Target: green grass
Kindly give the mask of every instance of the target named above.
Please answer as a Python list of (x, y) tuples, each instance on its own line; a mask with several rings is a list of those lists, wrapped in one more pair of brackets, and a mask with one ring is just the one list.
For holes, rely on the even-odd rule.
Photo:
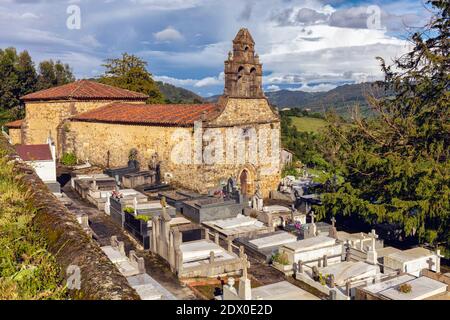
[(305, 132), (318, 132), (328, 124), (325, 120), (317, 118), (305, 117), (297, 117), (294, 116), (290, 117), (292, 121), (292, 124), (296, 127), (298, 131)]
[(67, 299), (67, 292), (62, 275), (53, 255), (48, 251), (44, 238), (33, 224), (33, 218), (36, 213), (31, 197), (31, 189), (21, 181), (14, 171), (12, 164), (8, 163), (4, 151), (0, 149), (0, 300), (22, 299), (26, 300), (49, 299)]

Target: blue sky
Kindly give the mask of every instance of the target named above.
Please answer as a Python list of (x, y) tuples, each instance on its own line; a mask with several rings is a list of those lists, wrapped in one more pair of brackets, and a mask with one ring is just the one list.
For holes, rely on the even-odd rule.
[[(44, 59), (59, 59), (71, 65), (77, 78), (96, 77), (104, 71), (101, 65), (106, 58), (118, 57), (122, 52), (134, 53), (148, 61), (148, 67), (156, 79), (192, 90), (203, 96), (222, 93), (223, 87), (223, 63), (231, 46), (231, 42), (240, 27), (248, 27), (253, 36), (263, 65), (265, 90), (282, 90), (325, 91), (342, 84), (376, 80), (383, 78), (375, 56), (383, 56), (387, 61), (408, 51), (407, 34), (426, 23), (430, 14), (421, 0), (380, 1), (304, 0), (137, 0), (0, 0), (0, 48), (13, 46), (20, 50), (27, 49), (37, 63)], [(80, 29), (70, 29), (66, 26), (70, 14), (66, 13), (70, 6), (77, 6), (80, 11)]]

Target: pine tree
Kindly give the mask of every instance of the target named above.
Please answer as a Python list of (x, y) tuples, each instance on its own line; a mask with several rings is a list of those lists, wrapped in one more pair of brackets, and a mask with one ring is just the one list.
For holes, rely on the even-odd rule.
[(361, 118), (356, 109), (353, 114), (354, 126), (345, 129), (337, 121), (331, 126), (327, 135), (339, 149), (336, 155), (336, 165), (343, 174), (345, 181), (335, 193), (326, 193), (323, 197), (323, 206), (316, 209), (322, 215), (355, 215), (361, 217), (370, 223), (386, 222), (401, 225), (405, 236), (413, 236), (430, 243), (445, 243), (446, 248), (450, 248), (450, 122), (450, 93), (449, 26), (450, 6), (447, 0), (428, 1), (436, 12), (429, 24), (420, 32), (414, 33), (411, 38), (412, 46), (411, 52), (397, 59), (392, 66), (387, 66), (385, 62), (379, 58), (385, 75), (385, 88), (391, 95), (382, 99), (369, 98), (369, 102), (377, 117), (367, 119)]
[(107, 59), (105, 64), (103, 65), (106, 69), (105, 73), (99, 80), (99, 82), (110, 85), (137, 92), (144, 93), (150, 96), (148, 103), (164, 103), (164, 97), (153, 79), (151, 74), (146, 70), (147, 63), (140, 58), (134, 55), (130, 55), (127, 53), (123, 53), (121, 58), (111, 59)]

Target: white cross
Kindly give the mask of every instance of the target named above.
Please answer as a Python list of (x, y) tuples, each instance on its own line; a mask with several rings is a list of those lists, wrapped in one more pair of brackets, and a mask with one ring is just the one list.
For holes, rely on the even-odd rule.
[(370, 238), (372, 238), (372, 250), (375, 250), (375, 245), (376, 239), (380, 238), (379, 237), (376, 233), (376, 232), (373, 228), (371, 232), (369, 235)]
[(311, 219), (311, 224), (314, 224), (314, 221), (315, 215), (313, 211), (310, 213)]

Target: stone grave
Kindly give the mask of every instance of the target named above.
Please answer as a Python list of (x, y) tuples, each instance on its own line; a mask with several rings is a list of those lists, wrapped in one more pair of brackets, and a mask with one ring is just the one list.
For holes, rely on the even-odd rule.
[(136, 205), (148, 203), (148, 199), (147, 196), (133, 189), (123, 189), (118, 191), (112, 192), (110, 197), (108, 197), (105, 206), (105, 213), (111, 215), (112, 220), (116, 223), (123, 227), (125, 219), (124, 208), (133, 208), (133, 211)]
[(319, 273), (323, 275), (333, 275), (334, 279), (334, 283), (336, 286), (344, 288), (348, 282), (353, 282), (366, 281), (368, 278), (370, 282), (378, 275), (380, 274), (379, 267), (362, 261), (355, 262), (351, 261), (344, 261), (339, 263), (327, 266), (327, 267), (318, 268)]
[(168, 262), (173, 272), (180, 278), (205, 277), (214, 277), (221, 275), (234, 274), (242, 269), (243, 260), (234, 253), (230, 242), (227, 250), (223, 249), (219, 244), (219, 238), (217, 234), (214, 242), (210, 240), (207, 231), (191, 223), (185, 224), (186, 219), (182, 218), (183, 222), (176, 218), (172, 218), (164, 209), (163, 214), (152, 218), (151, 241), (151, 251), (160, 256)]
[(139, 186), (146, 185), (150, 185), (156, 183), (156, 172), (152, 171), (138, 171), (140, 172), (135, 172), (124, 174), (122, 177), (122, 182), (121, 186), (124, 188), (135, 188)]
[(218, 232), (223, 238), (232, 240), (239, 237), (245, 237), (254, 236), (258, 234), (262, 234), (275, 231), (273, 227), (269, 227), (257, 219), (246, 216), (240, 214), (233, 218), (224, 219), (220, 219), (212, 221), (206, 221), (202, 224), (209, 229), (214, 232)]
[(129, 253), (129, 258), (125, 261), (120, 261), (115, 263), (115, 264), (120, 272), (126, 277), (134, 276), (136, 275), (145, 273), (145, 265), (144, 260), (142, 257), (138, 257), (133, 249)]
[(138, 161), (136, 160), (129, 160), (126, 167), (124, 167), (110, 168), (105, 170), (104, 173), (111, 177), (115, 179), (118, 185), (121, 185), (122, 181), (122, 177), (127, 174), (134, 173), (138, 172), (140, 166)]
[(306, 215), (302, 214), (298, 211), (288, 207), (280, 205), (269, 205), (263, 207), (262, 211), (258, 213), (258, 220), (263, 222), (269, 226), (278, 227), (284, 227), (288, 224), (292, 224), (296, 223), (305, 224), (306, 222)]
[(316, 266), (320, 267), (340, 263), (342, 258), (343, 246), (334, 239), (326, 236), (318, 236), (282, 245), (279, 250), (279, 254), (287, 259), (287, 265), (282, 266), (278, 263), (274, 263), (275, 267), (286, 273), (290, 273), (293, 269), (294, 263), (300, 265), (300, 268), (304, 266), (312, 267)]
[(183, 215), (187, 217), (193, 221), (197, 223), (201, 223), (207, 221), (230, 218), (235, 218), (238, 214), (242, 214), (243, 208), (243, 204), (238, 203), (232, 199), (227, 199), (212, 197), (206, 197), (204, 198), (198, 198), (196, 199), (183, 201), (181, 205)]
[(419, 276), (422, 269), (426, 269), (440, 273), (440, 252), (434, 252), (424, 248), (418, 247), (398, 252), (396, 252), (386, 255), (383, 259), (383, 263), (385, 267), (393, 270), (397, 270), (417, 276)]
[(127, 261), (128, 259), (125, 252), (124, 242), (120, 241), (118, 241), (116, 236), (112, 236), (111, 239), (111, 245), (101, 247), (102, 251), (106, 254), (110, 261), (115, 264), (121, 262)]
[(261, 234), (251, 237), (240, 237), (234, 240), (238, 245), (243, 245), (247, 252), (251, 252), (252, 256), (265, 263), (270, 261), (273, 255), (277, 253), (279, 249), (279, 247), (285, 244), (292, 243), (297, 241), (297, 237), (294, 235), (284, 231), (276, 231), (272, 233)]
[(175, 207), (177, 212), (182, 213), (183, 213), (183, 202), (186, 201), (209, 197), (206, 195), (204, 195), (197, 193), (191, 191), (178, 189), (178, 190), (165, 191), (161, 192), (158, 194), (160, 198), (164, 197), (169, 205)]
[(124, 242), (118, 241), (116, 236), (111, 236), (111, 245), (101, 247), (101, 249), (109, 259), (119, 270), (126, 278), (131, 287), (134, 288), (142, 300), (176, 300), (176, 297), (171, 294), (168, 290), (163, 287), (155, 280), (145, 272), (144, 258), (138, 257), (132, 249), (129, 254), (129, 259), (126, 255), (124, 247)]
[[(438, 298), (435, 296), (443, 295), (447, 296), (443, 298), (448, 300), (447, 288), (447, 284), (441, 282), (421, 275), (420, 277), (411, 279), (411, 275), (403, 275), (391, 280), (387, 284), (383, 282), (362, 288), (366, 291), (384, 300), (386, 299), (391, 300), (418, 300), (433, 299)], [(401, 285), (407, 285), (411, 291), (408, 292), (403, 292), (399, 290)]]

